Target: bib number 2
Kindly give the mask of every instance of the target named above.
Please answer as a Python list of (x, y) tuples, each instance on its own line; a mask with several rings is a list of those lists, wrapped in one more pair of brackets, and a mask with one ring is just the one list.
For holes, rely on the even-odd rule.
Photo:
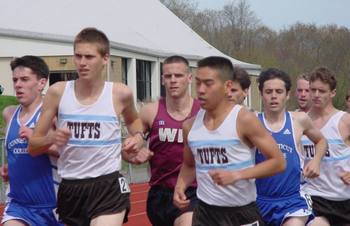
[(128, 182), (124, 177), (120, 177), (119, 179), (118, 177), (120, 187), (121, 193), (130, 193), (130, 188), (128, 184)]

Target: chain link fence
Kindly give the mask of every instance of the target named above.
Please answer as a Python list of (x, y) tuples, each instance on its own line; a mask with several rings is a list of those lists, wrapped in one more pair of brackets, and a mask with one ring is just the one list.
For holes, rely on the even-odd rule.
[[(150, 173), (148, 165), (148, 163), (140, 165), (133, 165), (124, 161), (123, 160), (121, 173), (125, 176), (129, 183), (141, 183), (148, 182), (150, 177)], [(1, 178), (0, 180), (0, 203), (4, 203), (6, 200), (6, 191), (8, 184), (3, 182)], [(4, 165), (6, 162), (6, 157), (4, 145), (4, 138), (0, 138), (0, 147), (1, 155), (0, 153), (1, 161), (1, 165)]]

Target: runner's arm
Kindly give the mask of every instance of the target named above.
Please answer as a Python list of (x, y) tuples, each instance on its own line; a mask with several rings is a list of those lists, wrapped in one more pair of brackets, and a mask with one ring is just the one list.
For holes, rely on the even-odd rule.
[(49, 150), (50, 146), (55, 143), (56, 131), (51, 130), (53, 121), (58, 112), (58, 108), (59, 102), (65, 86), (65, 83), (56, 83), (49, 88), (44, 98), (41, 114), (38, 121), (36, 125), (33, 133), (29, 141), (28, 151), (32, 156), (36, 156), (45, 153)]
[(251, 112), (247, 110), (242, 108), (238, 115), (237, 124), (238, 131), (241, 131), (241, 135), (246, 141), (246, 139), (263, 154), (266, 160), (258, 164), (253, 167), (241, 170), (241, 179), (263, 178), (271, 176), (283, 171), (286, 167), (286, 162), (281, 151), (279, 150), (278, 146), (273, 138), (263, 126), (256, 116)]

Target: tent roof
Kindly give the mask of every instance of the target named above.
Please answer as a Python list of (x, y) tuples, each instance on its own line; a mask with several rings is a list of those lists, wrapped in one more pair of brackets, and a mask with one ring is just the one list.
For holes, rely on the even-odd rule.
[[(165, 57), (171, 54), (179, 54), (195, 60), (204, 57), (213, 55), (226, 56), (203, 39), (177, 17), (161, 3), (157, 0), (62, 0), (58, 1), (38, 0), (17, 0), (15, 1), (0, 1), (0, 35), (9, 36), (31, 38), (42, 40), (49, 40), (63, 42), (72, 42), (75, 35), (82, 29), (86, 27), (95, 27), (105, 32), (111, 42), (112, 48), (125, 50), (129, 50), (154, 56)], [(260, 66), (239, 61), (235, 59), (231, 58), (232, 62), (247, 69), (259, 70)]]

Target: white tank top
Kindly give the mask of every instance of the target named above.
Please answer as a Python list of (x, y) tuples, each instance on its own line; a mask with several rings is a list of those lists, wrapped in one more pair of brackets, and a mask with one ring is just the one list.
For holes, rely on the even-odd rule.
[(96, 102), (90, 105), (83, 105), (78, 102), (74, 90), (74, 81), (68, 81), (59, 105), (58, 116), (58, 128), (67, 127), (71, 130), (72, 136), (64, 147), (60, 151), (60, 156), (58, 160), (58, 172), (61, 177), (67, 179), (79, 179), (92, 178), (118, 171), (121, 167), (121, 128), (120, 121), (115, 112), (113, 103), (112, 94), (113, 83), (109, 82), (105, 82), (104, 88), (100, 96)]
[[(339, 132), (338, 126), (341, 118), (347, 112), (337, 111), (328, 121), (321, 130), (320, 130), (327, 140), (329, 148), (321, 163), (321, 171), (319, 177), (312, 179), (306, 179), (306, 182), (303, 186), (303, 190), (313, 196), (320, 196), (326, 199), (337, 201), (340, 201), (350, 199), (350, 186), (343, 183), (339, 176), (343, 171), (350, 171), (350, 147), (346, 144), (344, 142)], [(314, 144), (303, 135), (302, 142), (304, 151), (305, 163), (307, 163), (314, 155), (315, 151)]]
[(196, 177), (198, 186), (197, 191), (198, 198), (204, 202), (210, 205), (230, 207), (246, 205), (256, 200), (256, 187), (253, 179), (249, 180), (242, 180), (230, 185), (224, 186), (216, 185), (207, 172), (212, 169), (237, 170), (254, 166), (254, 149), (250, 149), (248, 146), (241, 142), (237, 134), (236, 125), (237, 115), (241, 108), (240, 104), (235, 106), (220, 126), (215, 130), (208, 130), (205, 126), (203, 122), (205, 111), (201, 109), (198, 113), (191, 129), (188, 135), (188, 142), (196, 162)]

